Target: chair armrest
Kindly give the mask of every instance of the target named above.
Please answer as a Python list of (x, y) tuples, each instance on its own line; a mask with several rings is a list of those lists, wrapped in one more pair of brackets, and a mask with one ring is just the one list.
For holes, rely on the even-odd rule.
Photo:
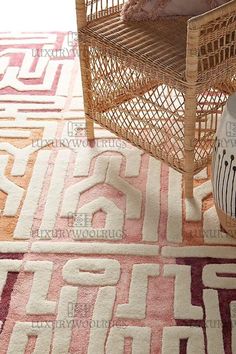
[(207, 81), (210, 79), (216, 82), (220, 80), (226, 80), (236, 74), (236, 0), (231, 1), (208, 12), (192, 18), (188, 20), (187, 47), (186, 70), (186, 77), (188, 81)]
[(205, 25), (209, 24), (209, 22), (215, 21), (226, 16), (230, 15), (230, 13), (235, 11), (236, 9), (236, 0), (232, 0), (220, 6), (200, 15), (193, 17), (188, 20), (188, 24), (189, 28), (194, 29), (198, 29)]

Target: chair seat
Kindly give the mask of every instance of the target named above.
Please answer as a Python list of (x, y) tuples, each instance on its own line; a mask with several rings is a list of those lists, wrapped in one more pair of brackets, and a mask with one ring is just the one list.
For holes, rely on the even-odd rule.
[(170, 74), (176, 78), (183, 80), (185, 76), (186, 58), (187, 17), (180, 17), (172, 19), (168, 18), (161, 18), (159, 21), (131, 22), (124, 23), (120, 18), (120, 14), (116, 13), (101, 18), (88, 24), (81, 32), (95, 38), (105, 44), (133, 57), (142, 62), (154, 66), (157, 70), (161, 70)]

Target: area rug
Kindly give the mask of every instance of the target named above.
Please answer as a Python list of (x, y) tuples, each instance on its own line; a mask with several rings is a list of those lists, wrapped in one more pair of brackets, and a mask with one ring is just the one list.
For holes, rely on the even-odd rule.
[(72, 49), (77, 34), (70, 33), (41, 33), (1, 34), (0, 43), (0, 228), (0, 325), (0, 352), (11, 354), (178, 354), (236, 354), (236, 242), (221, 230), (212, 199), (208, 170), (204, 170), (195, 178), (194, 201), (186, 202), (183, 198), (181, 175), (106, 131), (96, 126), (96, 139), (92, 146), (88, 144), (85, 135), (81, 84), (78, 53)]

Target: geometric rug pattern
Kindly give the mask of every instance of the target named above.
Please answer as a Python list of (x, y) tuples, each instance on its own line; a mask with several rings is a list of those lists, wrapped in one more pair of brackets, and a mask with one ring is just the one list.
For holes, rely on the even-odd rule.
[(205, 169), (194, 178), (194, 200), (188, 201), (183, 200), (183, 182), (180, 174), (98, 126), (95, 130), (96, 139), (91, 146), (86, 141), (80, 71), (78, 54), (73, 45), (77, 35), (71, 33), (23, 33), (11, 35), (3, 32), (0, 36), (0, 295), (0, 337), (1, 353), (16, 354), (68, 354), (236, 354), (236, 241), (224, 233), (219, 224), (211, 193), (210, 169)]

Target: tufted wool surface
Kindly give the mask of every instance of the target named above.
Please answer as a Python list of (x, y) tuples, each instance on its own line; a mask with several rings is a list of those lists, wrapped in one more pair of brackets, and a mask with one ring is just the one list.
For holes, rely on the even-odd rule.
[(194, 199), (191, 203), (183, 200), (181, 175), (121, 140), (117, 139), (108, 132), (96, 126), (96, 139), (92, 147), (88, 145), (85, 137), (83, 108), (78, 53), (72, 51), (73, 33), (24, 33), (16, 35), (1, 34), (0, 81), (0, 268), (0, 337), (1, 353), (16, 354), (184, 354), (236, 354), (236, 242), (221, 231), (212, 199), (208, 171), (204, 170), (195, 178)]

